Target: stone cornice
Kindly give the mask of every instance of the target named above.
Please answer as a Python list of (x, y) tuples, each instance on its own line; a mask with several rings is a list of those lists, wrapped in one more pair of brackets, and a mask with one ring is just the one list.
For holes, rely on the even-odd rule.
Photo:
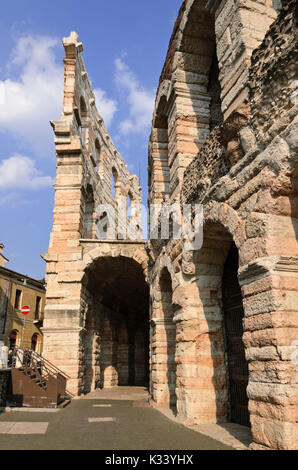
[(82, 327), (66, 327), (54, 328), (42, 327), (41, 330), (44, 333), (42, 334), (49, 333), (79, 333), (86, 330)]
[(135, 240), (109, 240), (89, 239), (80, 239), (80, 244), (111, 244), (118, 245), (116, 244), (125, 245), (145, 245), (146, 241), (144, 240), (139, 240), (141, 241)]
[(80, 184), (72, 184), (66, 185), (54, 184), (53, 186), (55, 190), (64, 190), (77, 189), (81, 189), (82, 187), (82, 185)]
[(150, 321), (150, 322), (154, 326), (164, 325), (162, 326), (169, 325), (173, 325), (173, 322), (174, 320), (170, 318), (152, 318)]
[(274, 256), (272, 257), (260, 258), (249, 263), (245, 266), (239, 269), (239, 273), (238, 276), (240, 285), (242, 286), (252, 282), (260, 278), (280, 272), (298, 273), (298, 258), (289, 256)]
[(279, 260), (278, 261), (275, 266), (275, 271), (290, 272), (297, 272), (298, 274), (298, 257), (290, 256), (280, 256)]

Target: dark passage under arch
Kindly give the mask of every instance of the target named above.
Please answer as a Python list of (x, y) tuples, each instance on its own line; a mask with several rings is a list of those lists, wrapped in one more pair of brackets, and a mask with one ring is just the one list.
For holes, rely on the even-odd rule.
[(120, 256), (116, 257), (107, 256), (97, 259), (86, 272), (84, 283), (86, 290), (86, 300), (88, 304), (85, 326), (84, 345), (84, 388), (85, 392), (98, 388), (109, 388), (121, 385), (138, 385), (147, 386), (149, 379), (149, 290), (144, 277), (142, 266), (132, 259)]
[(235, 423), (250, 426), (248, 406), (248, 399), (246, 390), (248, 383), (248, 364), (245, 357), (245, 350), (242, 338), (243, 336), (243, 323), (244, 313), (241, 290), (238, 279), (238, 268), (239, 264), (238, 257), (238, 251), (234, 242), (228, 254), (224, 269), (222, 286), (223, 296), (223, 305), (227, 353), (228, 365), (229, 387), (230, 409), (230, 420)]

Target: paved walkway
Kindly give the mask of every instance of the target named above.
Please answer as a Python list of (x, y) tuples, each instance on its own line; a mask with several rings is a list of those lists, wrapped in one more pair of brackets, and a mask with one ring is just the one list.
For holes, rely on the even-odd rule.
[[(76, 450), (227, 450), (231, 448), (207, 436), (189, 429), (178, 423), (172, 421), (155, 409), (148, 407), (145, 403), (146, 393), (145, 389), (131, 390), (126, 390), (102, 392), (95, 392), (81, 399), (73, 400), (67, 407), (55, 412), (36, 411), (32, 412), (19, 411), (5, 412), (0, 415), (0, 449), (15, 450), (29, 449), (34, 450), (51, 450), (55, 449)], [(128, 400), (128, 396), (133, 399)]]
[[(251, 429), (245, 426), (233, 423), (223, 423), (219, 424), (212, 424), (190, 425), (186, 426), (190, 429), (207, 436), (231, 447), (236, 450), (249, 450), (249, 447), (252, 441)], [(176, 423), (180, 423), (180, 420), (174, 416), (173, 412), (167, 408), (156, 408), (163, 414)]]

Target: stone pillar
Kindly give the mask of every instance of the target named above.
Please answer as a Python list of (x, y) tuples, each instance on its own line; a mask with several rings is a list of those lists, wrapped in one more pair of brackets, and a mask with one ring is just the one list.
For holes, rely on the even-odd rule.
[(137, 331), (135, 337), (135, 344), (134, 342), (135, 350), (135, 383), (136, 385), (140, 384), (144, 384), (145, 380), (145, 348), (144, 337), (141, 331)]
[(118, 363), (117, 367), (118, 371), (118, 378), (119, 386), (124, 385), (128, 385), (129, 381), (129, 344), (127, 343), (120, 343), (118, 346)]
[[(175, 84), (175, 99), (173, 98), (169, 105), (168, 117), (169, 123), (169, 147), (168, 164), (170, 171), (170, 193), (171, 201), (174, 201), (179, 195), (183, 179), (184, 171), (197, 154), (209, 134), (210, 106), (211, 99), (207, 93), (208, 76), (204, 77), (198, 77), (199, 83), (203, 81), (203, 85), (196, 85), (183, 82), (179, 82)], [(191, 63), (186, 60), (186, 64), (192, 69)], [(190, 70), (194, 75), (196, 71)], [(195, 60), (193, 66), (195, 69)]]
[(118, 358), (118, 341), (115, 340), (115, 336), (113, 327), (108, 319), (103, 320), (102, 331), (100, 367), (100, 388), (112, 388), (118, 385), (118, 372), (117, 368)]
[(170, 176), (170, 172), (168, 158), (168, 128), (153, 128), (150, 139), (149, 146), (149, 188), (150, 202), (153, 204), (158, 204), (163, 202), (165, 195), (169, 193)]
[(101, 348), (99, 332), (95, 330), (93, 338), (92, 361), (93, 377), (92, 385), (92, 388), (95, 389), (99, 388), (100, 384), (100, 356)]
[(151, 322), (152, 328), (151, 349), (152, 353), (151, 362), (151, 368), (152, 398), (159, 406), (169, 406), (170, 402), (169, 377), (168, 362), (167, 332), (176, 328), (172, 321), (161, 318), (154, 318)]
[(76, 394), (83, 390), (83, 385), (81, 365), (82, 341), (81, 334), (83, 326), (85, 303), (83, 298), (81, 282), (83, 276), (82, 265), (82, 249), (80, 245), (80, 239), (82, 235), (82, 218), (83, 197), (81, 188), (82, 166), (81, 156), (77, 153), (71, 156), (64, 154), (58, 156), (57, 178), (53, 227), (50, 239), (49, 252), (43, 257), (47, 263), (47, 272), (46, 276), (47, 290), (43, 329), (44, 338), (43, 353), (45, 357), (72, 377), (68, 385), (71, 392)]
[(102, 346), (102, 356), (100, 364), (101, 370), (101, 388), (112, 388), (118, 386), (118, 378), (117, 363), (117, 359), (115, 358), (118, 344), (114, 341), (103, 341)]
[[(298, 327), (298, 295), (297, 291), (298, 275), (297, 212), (288, 197), (272, 197), (272, 188), (269, 195), (265, 189), (258, 197), (257, 212), (252, 213), (246, 223), (247, 240), (240, 249), (240, 263), (239, 278), (243, 295), (245, 315), (244, 324), (244, 341), (246, 348), (246, 356), (249, 363), (249, 383), (248, 387), (249, 407), (253, 438), (253, 448), (296, 449), (298, 440), (298, 407), (297, 403), (298, 391), (298, 365), (297, 361)], [(280, 151), (285, 153), (283, 147)]]
[(245, 313), (244, 326), (244, 341), (246, 348), (246, 356), (249, 363), (249, 383), (247, 391), (249, 399), (249, 407), (253, 438), (254, 442), (251, 447), (255, 449), (272, 448), (284, 450), (297, 448), (298, 432), (297, 426), (298, 414), (297, 398), (298, 394), (298, 328), (297, 305), (298, 298), (296, 289), (297, 281), (297, 259), (289, 257), (275, 257), (256, 260), (241, 268), (241, 281), (244, 298)]
[(85, 326), (83, 334), (83, 364), (84, 394), (96, 389), (99, 385), (100, 379), (100, 367), (99, 362), (100, 352), (99, 325), (100, 316), (99, 315), (99, 307), (97, 304), (97, 308), (93, 309), (89, 307), (86, 317)]
[[(82, 338), (83, 328), (74, 326), (75, 322), (66, 322), (63, 327), (63, 317), (68, 314), (75, 319), (75, 317), (79, 313), (74, 311), (58, 310), (56, 312), (58, 319), (50, 323), (49, 317), (47, 320), (47, 326), (43, 328), (44, 342), (43, 356), (55, 364), (54, 365), (70, 376), (67, 382), (67, 390), (75, 395), (81, 394), (84, 390), (83, 370), (82, 366), (83, 350), (83, 342)], [(61, 327), (56, 326), (60, 321)], [(50, 326), (52, 324), (52, 329)]]
[[(177, 299), (182, 304), (182, 308), (176, 312), (174, 319), (176, 323), (177, 333), (176, 359), (177, 367), (177, 414), (189, 424), (215, 423), (226, 419), (227, 409), (227, 391), (225, 357), (223, 330), (223, 320), (220, 299), (215, 293), (214, 287), (207, 287), (208, 279), (203, 273), (194, 284), (181, 285), (174, 291), (173, 300)], [(216, 285), (220, 281), (220, 277), (216, 281)], [(212, 275), (213, 285), (215, 281)], [(205, 270), (202, 265), (201, 271)]]
[(220, 72), (219, 78), (222, 91), (221, 95), (222, 103), (222, 109), (225, 120), (248, 96), (248, 91), (247, 87), (249, 76), (248, 74), (252, 52), (259, 46), (270, 26), (277, 16), (276, 12), (272, 6), (263, 0), (224, 0), (219, 5), (216, 11), (215, 18), (215, 25), (217, 52)]
[(117, 370), (118, 368), (118, 379), (119, 385), (127, 385), (129, 382), (129, 347), (127, 329), (126, 325), (121, 325), (119, 332), (118, 355)]

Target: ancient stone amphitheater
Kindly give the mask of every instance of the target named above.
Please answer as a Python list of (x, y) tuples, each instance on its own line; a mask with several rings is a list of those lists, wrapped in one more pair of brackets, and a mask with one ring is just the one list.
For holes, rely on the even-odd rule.
[[(294, 449), (297, 445), (298, 291), (297, 106), (297, 3), (293, 0), (184, 0), (174, 28), (156, 96), (149, 146), (149, 204), (203, 204), (203, 243), (200, 249), (186, 249), (185, 239), (142, 239), (141, 235), (131, 239), (123, 229), (118, 237), (109, 235), (110, 222), (106, 224), (106, 237), (98, 237), (97, 226), (102, 216), (96, 208), (108, 204), (119, 216), (118, 201), (124, 198), (131, 206), (131, 221), (141, 234), (141, 190), (137, 176), (131, 174), (115, 146), (95, 105), (95, 100), (82, 57), (83, 46), (75, 32), (63, 40), (65, 51), (65, 80), (62, 120), (53, 122), (57, 156), (57, 176), (53, 227), (48, 254), (43, 256), (47, 263), (47, 299), (44, 323), (44, 355), (71, 376), (69, 388), (76, 394), (119, 385), (149, 383), (150, 400), (157, 406), (167, 406), (188, 425), (230, 421), (252, 427), (252, 449)], [(126, 214), (117, 217), (117, 228), (127, 225)]]

